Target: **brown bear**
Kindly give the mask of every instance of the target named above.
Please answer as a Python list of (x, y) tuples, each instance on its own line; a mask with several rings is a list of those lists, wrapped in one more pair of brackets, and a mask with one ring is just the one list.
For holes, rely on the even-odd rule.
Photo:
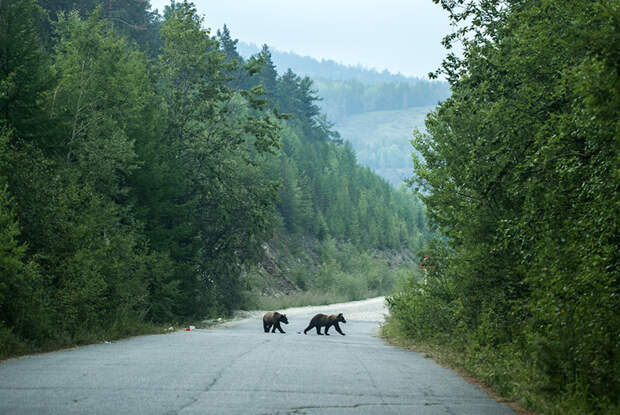
[(281, 323), (289, 324), (286, 315), (278, 312), (267, 312), (263, 317), (263, 326), (265, 333), (268, 333), (271, 327), (273, 326), (272, 333), (275, 333), (276, 327), (281, 333), (285, 333), (280, 324)]
[(307, 334), (308, 331), (314, 327), (315, 327), (318, 335), (322, 335), (320, 328), (325, 326), (325, 335), (329, 335), (328, 330), (333, 325), (338, 333), (344, 336), (346, 334), (341, 331), (339, 326), (339, 322), (346, 323), (346, 321), (342, 313), (341, 313), (337, 315), (332, 315), (318, 314), (313, 317), (310, 322), (308, 327), (304, 330), (304, 334)]

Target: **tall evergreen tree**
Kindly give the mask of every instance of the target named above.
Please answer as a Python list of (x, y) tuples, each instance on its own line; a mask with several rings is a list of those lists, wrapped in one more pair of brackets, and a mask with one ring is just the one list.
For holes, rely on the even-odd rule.
[(228, 72), (230, 79), (227, 84), (231, 89), (236, 90), (246, 89), (250, 87), (250, 77), (244, 65), (244, 59), (238, 54), (237, 47), (238, 40), (232, 38), (229, 29), (225, 24), (222, 29), (217, 31), (217, 39), (222, 50), (226, 55), (226, 61), (231, 65), (227, 72)]
[(275, 65), (272, 60), (271, 53), (266, 43), (262, 48), (259, 57), (262, 66), (261, 67), (259, 72), (255, 75), (255, 79), (262, 84), (267, 97), (271, 99), (275, 97), (277, 89), (276, 84), (278, 76)]
[(49, 88), (52, 75), (49, 70), (49, 57), (44, 48), (42, 26), (45, 21), (45, 13), (35, 0), (8, 0), (0, 3), (0, 70), (0, 121), (4, 127), (8, 126), (17, 132), (12, 135), (13, 139), (42, 140), (49, 126), (48, 117), (43, 116), (41, 105), (41, 94)]

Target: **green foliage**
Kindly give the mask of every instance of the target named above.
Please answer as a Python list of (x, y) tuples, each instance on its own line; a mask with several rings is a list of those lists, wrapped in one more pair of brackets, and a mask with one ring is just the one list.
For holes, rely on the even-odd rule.
[(148, 51), (151, 56), (155, 56), (162, 45), (159, 33), (161, 22), (160, 17), (157, 13), (150, 11), (150, 1), (113, 1), (91, 0), (67, 0), (63, 1), (51, 0), (38, 0), (39, 5), (47, 11), (51, 21), (44, 27), (49, 28), (49, 23), (56, 21), (59, 15), (72, 11), (79, 13), (80, 17), (85, 18), (89, 16), (97, 9), (96, 15), (99, 19), (106, 20), (110, 25), (114, 26), (115, 30), (139, 44), (142, 50)]
[[(0, 273), (2, 277), (0, 284), (0, 349), (8, 353), (18, 353), (22, 351), (21, 338), (35, 338), (41, 330), (45, 330), (46, 316), (46, 305), (43, 299), (43, 278), (37, 265), (26, 257), (27, 246), (19, 242), (20, 227), (15, 214), (15, 205), (9, 193), (6, 178), (0, 175)], [(4, 132), (0, 136), (0, 167), (2, 171), (6, 166), (6, 149), (9, 135)]]
[[(418, 270), (396, 287), (395, 294), (387, 300), (393, 320), (398, 326), (400, 332), (407, 336), (420, 340), (429, 340), (457, 330), (457, 326), (462, 318), (463, 309), (461, 299), (456, 295), (457, 289), (455, 282), (446, 278), (450, 270), (447, 259), (451, 256), (448, 249), (444, 244), (434, 245), (431, 251), (433, 260), (425, 261), (426, 270)], [(443, 258), (440, 262), (433, 258)]]
[[(617, 265), (618, 175), (618, 125), (620, 102), (617, 62), (617, 25), (620, 9), (615, 1), (578, 1), (564, 4), (543, 0), (534, 2), (465, 2), (462, 9), (454, 2), (441, 2), (457, 21), (467, 22), (454, 38), (462, 37), (465, 48), (464, 57), (449, 56), (442, 69), (452, 86), (452, 96), (427, 118), (425, 134), (417, 133), (413, 144), (420, 156), (413, 156), (417, 177), (411, 182), (419, 188), (432, 222), (444, 233), (448, 248), (429, 251), (438, 268), (428, 274), (428, 281), (443, 282), (450, 289), (437, 292), (415, 285), (392, 298), (393, 309), (411, 336), (441, 340), (436, 330), (458, 339), (468, 360), (500, 359), (490, 365), (507, 376), (491, 380), (510, 393), (524, 397), (532, 406), (545, 413), (602, 413), (617, 408), (620, 387), (616, 374), (620, 369), (620, 320), (616, 309), (619, 292)], [(518, 369), (513, 377), (501, 367), (502, 359), (512, 361)], [(437, 314), (436, 323), (423, 322), (424, 315)]]
[[(97, 9), (84, 20), (77, 12), (59, 13), (53, 25), (56, 39), (52, 66), (44, 53), (41, 31), (46, 29), (28, 18), (42, 12), (33, 2), (13, 2), (7, 6), (12, 17), (27, 29), (18, 37), (11, 29), (23, 27), (2, 21), (2, 40), (7, 56), (23, 54), (24, 62), (16, 57), (1, 76), (5, 101), (2, 123), (15, 133), (3, 135), (1, 164), (3, 247), (2, 311), (3, 354), (19, 352), (26, 343), (41, 348), (127, 334), (142, 329), (144, 319), (157, 322), (187, 318), (231, 309), (239, 300), (238, 276), (241, 265), (256, 260), (256, 247), (271, 225), (277, 186), (263, 173), (263, 159), (278, 148), (276, 118), (262, 111), (260, 100), (246, 99), (225, 85), (228, 70), (217, 42), (204, 31), (193, 7), (185, 2), (169, 8), (161, 34), (166, 42), (159, 65), (151, 69), (145, 56), (118, 34), (117, 28)], [(44, 117), (48, 130), (40, 131), (22, 121)], [(23, 83), (20, 94), (10, 92)]]
[(243, 264), (256, 260), (259, 244), (273, 222), (273, 201), (276, 196), (276, 183), (266, 178), (261, 160), (278, 149), (278, 128), (276, 118), (262, 110), (263, 103), (246, 90), (247, 101), (229, 86), (228, 64), (219, 44), (202, 27), (202, 21), (192, 4), (184, 2), (167, 7), (161, 36), (165, 44), (159, 60), (159, 77), (157, 89), (165, 112), (165, 124), (162, 137), (147, 150), (152, 161), (143, 167), (140, 173), (141, 184), (152, 191), (139, 193), (140, 205), (144, 206), (149, 238), (157, 250), (170, 255), (175, 265), (169, 284), (176, 280), (182, 294), (173, 308), (175, 314), (187, 317), (199, 317), (205, 314), (230, 311), (240, 300), (238, 275)]
[(334, 238), (340, 240), (349, 241), (359, 247), (367, 248), (404, 249), (419, 249), (427, 237), (423, 209), (417, 198), (405, 189), (396, 190), (368, 169), (358, 165), (351, 144), (337, 145), (328, 140), (328, 134), (321, 132), (321, 126), (315, 126), (311, 137), (323, 137), (319, 142), (314, 138), (304, 140), (299, 137), (307, 137), (293, 118), (282, 131), (283, 149), (281, 156), (281, 175), (284, 179), (280, 194), (280, 213), (288, 230), (310, 234), (320, 239)]
[(145, 274), (139, 273), (139, 265), (142, 261), (141, 236), (128, 206), (127, 179), (137, 167), (138, 161), (130, 134), (135, 133), (134, 124), (142, 121), (142, 113), (149, 96), (149, 80), (146, 74), (146, 63), (140, 54), (132, 51), (126, 42), (116, 36), (106, 24), (94, 15), (84, 21), (75, 13), (60, 16), (55, 26), (58, 40), (53, 68), (57, 79), (56, 87), (46, 95), (49, 116), (55, 122), (56, 144), (53, 149), (41, 151), (35, 146), (29, 150), (48, 171), (36, 168), (30, 182), (26, 176), (15, 178), (34, 193), (54, 201), (46, 212), (31, 195), (24, 195), (21, 203), (32, 207), (33, 211), (27, 219), (25, 230), (32, 237), (32, 249), (47, 258), (43, 266), (52, 281), (56, 332), (79, 341), (90, 337), (93, 332), (104, 332), (119, 321), (140, 319), (146, 308)]

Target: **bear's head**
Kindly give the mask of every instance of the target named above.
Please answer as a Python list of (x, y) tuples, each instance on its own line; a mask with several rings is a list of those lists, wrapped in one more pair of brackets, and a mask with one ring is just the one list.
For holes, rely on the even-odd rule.
[(287, 318), (285, 314), (280, 314), (280, 322), (287, 324), (289, 323)]
[(337, 319), (338, 322), (346, 323), (346, 321), (343, 315), (343, 313), (339, 313), (341, 314), (338, 314)]

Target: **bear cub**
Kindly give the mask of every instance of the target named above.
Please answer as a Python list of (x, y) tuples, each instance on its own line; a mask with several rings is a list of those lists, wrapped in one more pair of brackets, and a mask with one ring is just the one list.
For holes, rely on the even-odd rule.
[(346, 321), (342, 313), (336, 315), (332, 315), (318, 314), (313, 317), (310, 322), (308, 327), (304, 331), (304, 335), (315, 326), (318, 335), (322, 335), (320, 328), (325, 326), (325, 335), (329, 335), (328, 331), (331, 326), (334, 326), (336, 331), (340, 334), (344, 336), (346, 334), (341, 331), (339, 326), (339, 322), (346, 323)]
[(276, 327), (281, 333), (285, 333), (281, 327), (280, 323), (289, 324), (286, 315), (278, 312), (267, 312), (263, 317), (263, 326), (265, 333), (268, 333), (271, 327), (273, 326), (272, 333), (275, 333)]

